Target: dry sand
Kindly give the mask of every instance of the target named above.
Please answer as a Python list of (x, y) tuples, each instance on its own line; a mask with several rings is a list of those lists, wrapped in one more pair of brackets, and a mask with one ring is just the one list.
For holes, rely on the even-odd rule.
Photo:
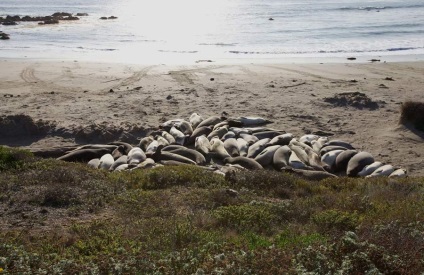
[[(299, 136), (306, 133), (317, 133), (327, 135), (332, 139), (342, 139), (353, 143), (358, 149), (372, 153), (377, 160), (405, 168), (413, 176), (424, 176), (424, 133), (398, 125), (400, 104), (407, 100), (423, 100), (424, 62), (394, 63), (369, 63), (307, 64), (241, 64), (233, 65), (213, 63), (202, 63), (186, 66), (149, 66), (121, 64), (86, 63), (66, 61), (44, 61), (4, 60), (0, 63), (0, 144), (34, 149), (67, 146), (78, 144), (105, 142), (121, 139), (136, 145), (138, 138), (150, 128), (155, 128), (163, 121), (173, 118), (188, 118), (193, 111), (205, 116), (218, 115), (225, 111), (231, 116), (261, 116), (275, 122), (271, 126)], [(370, 102), (354, 100), (354, 106), (337, 106), (324, 100), (346, 92), (362, 92)], [(341, 103), (340, 97), (334, 102)]]

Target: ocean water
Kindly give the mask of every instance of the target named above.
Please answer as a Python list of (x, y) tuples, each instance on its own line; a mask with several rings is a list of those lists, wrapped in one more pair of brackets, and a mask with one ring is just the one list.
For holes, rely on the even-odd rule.
[[(89, 60), (146, 63), (156, 62), (167, 63), (199, 60), (232, 59), (282, 59), (292, 57), (336, 57), (359, 56), (424, 55), (424, 0), (359, 1), (345, 0), (204, 0), (12, 0), (0, 0), (0, 16), (11, 15), (48, 15), (59, 11), (75, 13), (85, 12), (90, 15), (75, 22), (63, 22), (59, 25), (39, 26), (35, 23), (21, 23), (17, 26), (0, 26), (0, 30), (10, 34), (12, 40), (0, 41), (0, 57), (88, 59)], [(118, 16), (117, 20), (100, 21), (99, 16)]]

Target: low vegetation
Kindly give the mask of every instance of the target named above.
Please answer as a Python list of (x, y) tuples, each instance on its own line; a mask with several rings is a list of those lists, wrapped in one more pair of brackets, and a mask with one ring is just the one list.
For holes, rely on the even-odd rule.
[(34, 158), (28, 152), (0, 147), (0, 273), (11, 274), (212, 274), (418, 274), (424, 270), (424, 178), (391, 179), (385, 178), (361, 179), (342, 178), (324, 180), (320, 182), (305, 181), (288, 174), (271, 171), (247, 172), (232, 174), (225, 178), (197, 167), (167, 167), (118, 173), (109, 173), (88, 168), (84, 165)]

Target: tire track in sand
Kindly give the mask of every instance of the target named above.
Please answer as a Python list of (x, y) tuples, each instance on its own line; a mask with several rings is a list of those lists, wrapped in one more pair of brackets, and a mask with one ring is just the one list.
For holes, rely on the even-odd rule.
[(104, 91), (108, 91), (111, 89), (118, 89), (122, 87), (129, 86), (139, 81), (143, 78), (147, 76), (148, 72), (153, 68), (157, 66), (153, 65), (151, 66), (149, 66), (142, 69), (133, 73), (130, 77), (122, 79), (120, 82), (114, 85), (108, 87), (104, 89)]

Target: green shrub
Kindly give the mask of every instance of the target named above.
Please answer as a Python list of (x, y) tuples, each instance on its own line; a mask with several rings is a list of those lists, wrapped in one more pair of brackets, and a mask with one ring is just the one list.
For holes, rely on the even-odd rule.
[(350, 212), (352, 213), (336, 210), (329, 210), (321, 212), (316, 214), (312, 217), (313, 221), (322, 229), (335, 229), (343, 231), (350, 230), (355, 230), (356, 228), (361, 222), (361, 218), (357, 212), (358, 211)]
[(25, 162), (29, 160), (32, 156), (32, 155), (29, 151), (18, 149), (10, 148), (2, 146), (0, 146), (0, 171), (3, 171), (11, 169), (17, 169), (22, 168)]

